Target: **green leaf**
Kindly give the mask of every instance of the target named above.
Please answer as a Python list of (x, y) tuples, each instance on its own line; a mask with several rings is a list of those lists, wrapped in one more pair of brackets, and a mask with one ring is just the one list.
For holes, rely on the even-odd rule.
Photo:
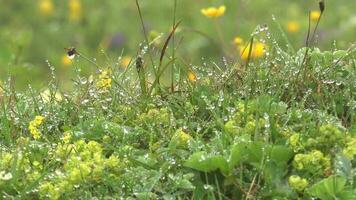
[(342, 196), (341, 193), (344, 193), (344, 188), (346, 183), (346, 179), (344, 177), (336, 176), (331, 176), (315, 184), (309, 189), (309, 193), (312, 195), (317, 197), (323, 200), (329, 200), (339, 198), (340, 200)]
[(240, 143), (233, 145), (232, 150), (231, 148), (231, 153), (229, 161), (229, 165), (230, 169), (231, 169), (238, 164), (244, 162), (252, 165), (256, 167), (260, 167), (259, 166), (263, 157), (263, 144), (259, 142), (253, 142), (251, 143)]
[(271, 150), (271, 157), (270, 157), (272, 161), (273, 161), (278, 165), (286, 165), (290, 159), (291, 159), (293, 155), (293, 151), (289, 148), (285, 146), (279, 145), (275, 146), (273, 146)]
[(227, 174), (228, 174), (228, 163), (224, 157), (220, 155), (209, 155), (205, 152), (201, 151), (203, 152), (197, 152), (190, 156), (190, 158), (186, 161), (184, 165), (191, 168), (198, 170), (198, 171), (207, 172), (216, 171), (214, 170), (220, 169), (222, 173)]

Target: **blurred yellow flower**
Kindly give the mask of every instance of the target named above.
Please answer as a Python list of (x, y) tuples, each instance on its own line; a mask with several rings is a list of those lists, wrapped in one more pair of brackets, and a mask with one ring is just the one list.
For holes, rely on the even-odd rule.
[[(41, 98), (42, 96), (43, 101), (47, 103), (50, 102), (51, 98), (52, 98), (51, 95), (52, 95), (50, 90), (48, 89), (44, 90), (44, 91), (40, 93)], [(62, 95), (57, 91), (54, 95), (54, 99), (59, 102), (62, 101)]]
[(310, 13), (310, 17), (312, 21), (318, 21), (320, 17), (321, 14), (320, 11), (317, 11), (315, 10)]
[(40, 0), (38, 6), (39, 6), (39, 10), (42, 15), (48, 16), (53, 14), (54, 10), (54, 6), (52, 0)]
[(217, 7), (213, 7), (205, 8), (201, 9), (201, 13), (205, 16), (209, 18), (216, 18), (221, 16), (224, 15), (225, 11), (226, 11), (226, 7), (222, 5), (223, 6)]
[(119, 60), (120, 66), (120, 67), (125, 68), (127, 68), (131, 61), (132, 61), (132, 57), (130, 56), (124, 56)]
[(300, 29), (300, 24), (296, 21), (290, 21), (288, 22), (286, 27), (288, 32), (293, 33), (295, 33), (299, 31)]
[(188, 74), (188, 80), (193, 83), (196, 82), (197, 79), (195, 73), (193, 71), (189, 71)]
[(71, 64), (72, 62), (72, 60), (66, 55), (68, 54), (66, 54), (62, 56), (62, 62), (63, 66), (67, 66)]
[(309, 182), (304, 178), (302, 178), (296, 175), (293, 175), (289, 177), (288, 182), (291, 188), (292, 188), (298, 191), (303, 191), (309, 184)]
[(42, 116), (36, 116), (34, 120), (33, 120), (29, 123), (29, 127), (28, 128), (34, 139), (37, 140), (41, 138), (41, 133), (39, 129), (38, 129), (41, 124), (43, 123), (44, 119), (44, 117)]
[(260, 42), (257, 42), (252, 45), (252, 51), (251, 49), (251, 45), (249, 44), (248, 44), (244, 46), (240, 46), (240, 55), (243, 60), (247, 60), (249, 56), (250, 52), (251, 51), (251, 58), (258, 58), (263, 56), (265, 48), (266, 48), (264, 44)]
[(102, 71), (99, 75), (99, 79), (96, 83), (96, 84), (98, 88), (103, 90), (105, 91), (109, 89), (110, 87), (111, 89), (112, 80), (110, 76), (111, 76), (111, 71), (109, 70), (102, 70)]
[(236, 36), (233, 41), (234, 44), (238, 46), (238, 45), (242, 45), (243, 43), (243, 39), (241, 37), (237, 36)]
[(80, 20), (82, 12), (82, 5), (80, 1), (81, 0), (69, 0), (69, 5), (68, 3), (69, 9), (69, 17), (70, 21), (75, 22)]

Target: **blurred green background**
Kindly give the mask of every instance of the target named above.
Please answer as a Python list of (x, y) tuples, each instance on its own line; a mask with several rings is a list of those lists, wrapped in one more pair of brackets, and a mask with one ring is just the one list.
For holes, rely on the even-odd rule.
[[(64, 48), (74, 46), (83, 54), (96, 61), (103, 66), (118, 62), (126, 62), (131, 56), (135, 56), (140, 44), (144, 39), (135, 0), (0, 0), (0, 74), (2, 81), (11, 75), (18, 89), (25, 89), (29, 83), (36, 87), (43, 87), (51, 77), (49, 65), (54, 66), (57, 78), (65, 85), (74, 74), (74, 66), (66, 59)], [(182, 23), (177, 34), (179, 45), (178, 54), (188, 62), (197, 65), (202, 64), (202, 57), (211, 61), (221, 59), (224, 55), (210, 38), (220, 43), (224, 43), (233, 55), (239, 56), (232, 41), (237, 35), (247, 41), (251, 33), (259, 24), (271, 24), (273, 14), (285, 31), (295, 48), (303, 47), (308, 24), (308, 10), (318, 10), (318, 0), (312, 0), (177, 0), (177, 19), (181, 19)], [(322, 49), (331, 49), (335, 47), (345, 49), (355, 40), (356, 20), (356, 0), (326, 0), (326, 11), (320, 24), (318, 44)], [(162, 46), (163, 41), (172, 27), (174, 0), (139, 0), (146, 28), (151, 36), (162, 35), (162, 39), (157, 41), (157, 47)], [(226, 5), (226, 11), (225, 15), (215, 20), (203, 16), (200, 11), (204, 7)], [(80, 61), (77, 65), (85, 72), (89, 73), (96, 69), (89, 62)], [(127, 59), (119, 60), (119, 56), (123, 56)], [(223, 34), (219, 37), (218, 31)]]

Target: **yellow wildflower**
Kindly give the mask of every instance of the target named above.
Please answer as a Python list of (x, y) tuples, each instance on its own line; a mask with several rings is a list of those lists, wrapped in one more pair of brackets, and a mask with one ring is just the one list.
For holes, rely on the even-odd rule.
[(196, 82), (197, 79), (195, 73), (193, 71), (189, 71), (188, 74), (188, 80), (193, 83)]
[(131, 61), (132, 61), (132, 57), (130, 56), (123, 56), (120, 60), (120, 67), (125, 68), (127, 68)]
[(70, 132), (68, 131), (69, 132), (65, 132), (62, 138), (62, 139), (65, 144), (69, 143), (72, 137)]
[(348, 138), (348, 142), (346, 143), (346, 147), (344, 148), (343, 153), (345, 156), (351, 160), (353, 160), (356, 154), (356, 137), (352, 137), (354, 138)]
[(234, 44), (238, 46), (238, 45), (242, 45), (243, 43), (243, 39), (240, 37), (236, 36), (233, 41)]
[[(252, 47), (251, 58), (258, 58), (263, 56), (264, 54), (265, 46), (264, 44), (260, 42), (257, 42), (252, 45)], [(246, 61), (249, 56), (251, 49), (251, 45), (249, 44), (245, 45), (247, 46), (241, 46), (240, 48), (240, 52), (241, 58)]]
[(225, 11), (226, 11), (226, 7), (222, 5), (223, 6), (217, 7), (213, 7), (205, 8), (201, 9), (201, 13), (205, 16), (209, 18), (216, 18), (221, 16), (224, 15)]
[(110, 76), (111, 73), (110, 70), (103, 70), (99, 75), (99, 79), (96, 84), (98, 88), (102, 89), (103, 90), (107, 90), (111, 87), (112, 81), (112, 80)]
[(82, 6), (80, 0), (69, 0), (69, 5), (68, 3), (69, 9), (69, 17), (70, 21), (71, 21), (75, 22), (80, 20), (82, 11)]
[(296, 175), (293, 175), (289, 177), (288, 182), (291, 187), (292, 188), (298, 191), (303, 191), (308, 185), (309, 184), (307, 180)]
[(192, 137), (189, 134), (185, 133), (182, 129), (178, 129), (175, 133), (173, 137), (173, 141), (175, 141), (178, 146), (182, 147), (186, 147), (188, 144), (191, 139), (192, 141)]
[[(51, 98), (51, 94), (52, 95), (49, 89), (48, 89), (44, 90), (44, 91), (40, 93), (41, 98), (42, 96), (43, 101), (47, 103), (50, 102)], [(61, 93), (57, 92), (54, 95), (54, 99), (59, 102), (62, 101), (62, 97)]]
[(54, 10), (54, 6), (52, 0), (40, 0), (38, 5), (40, 13), (43, 15), (48, 16), (53, 14)]
[(317, 11), (315, 10), (311, 12), (310, 15), (310, 19), (313, 21), (318, 21), (320, 17), (321, 14), (320, 11)]
[(296, 21), (289, 21), (286, 26), (288, 32), (293, 33), (295, 33), (299, 31), (300, 29), (300, 24)]
[(44, 117), (40, 116), (36, 116), (34, 120), (29, 123), (29, 127), (28, 128), (34, 139), (36, 140), (41, 138), (41, 133), (39, 129), (38, 129), (41, 124), (43, 123), (44, 119)]

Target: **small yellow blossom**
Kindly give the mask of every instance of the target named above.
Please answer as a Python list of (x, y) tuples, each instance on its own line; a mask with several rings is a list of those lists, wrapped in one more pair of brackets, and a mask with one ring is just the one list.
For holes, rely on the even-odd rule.
[(319, 20), (321, 14), (320, 11), (317, 11), (315, 10), (310, 13), (310, 18), (311, 20), (316, 22), (317, 21)]
[(62, 140), (65, 144), (69, 143), (72, 137), (70, 132), (65, 132), (62, 138)]
[(119, 59), (120, 67), (125, 68), (127, 68), (130, 63), (131, 63), (132, 59), (132, 57), (130, 56), (123, 56), (120, 60)]
[(197, 79), (195, 73), (193, 71), (189, 71), (188, 74), (188, 80), (193, 83), (196, 82)]
[(34, 120), (29, 123), (29, 127), (28, 128), (34, 139), (37, 140), (41, 138), (41, 133), (39, 129), (38, 129), (41, 124), (43, 123), (44, 119), (44, 117), (42, 116), (36, 116)]
[(96, 83), (97, 87), (100, 89), (105, 90), (109, 90), (107, 89), (111, 88), (112, 82), (112, 80), (110, 76), (111, 74), (110, 70), (103, 70), (99, 75), (99, 79)]
[(39, 6), (39, 10), (41, 14), (45, 16), (49, 16), (53, 14), (54, 10), (54, 6), (52, 0), (40, 0), (38, 6)]
[(293, 33), (295, 33), (299, 31), (300, 29), (300, 24), (296, 21), (289, 21), (286, 26), (288, 32)]
[(70, 21), (75, 22), (80, 20), (82, 12), (82, 5), (80, 1), (81, 0), (69, 0), (69, 5), (68, 3), (69, 9), (69, 17)]
[(173, 137), (173, 141), (178, 145), (176, 146), (185, 147), (189, 144), (189, 141), (193, 139), (189, 134), (185, 133), (182, 129), (178, 129), (175, 133)]
[[(51, 98), (52, 98), (51, 95), (52, 95), (49, 89), (48, 89), (44, 90), (44, 91), (40, 93), (41, 98), (42, 96), (43, 101), (47, 103), (50, 102)], [(59, 102), (62, 101), (62, 97), (61, 93), (57, 92), (54, 95), (54, 99)]]
[[(258, 58), (263, 56), (265, 48), (266, 48), (264, 44), (260, 42), (257, 42), (252, 45), (252, 47), (251, 58)], [(249, 44), (245, 45), (247, 46), (240, 46), (240, 53), (241, 57), (243, 60), (247, 60), (249, 56), (251, 49), (251, 45)]]
[(291, 187), (292, 188), (297, 191), (303, 191), (308, 185), (309, 184), (307, 180), (296, 175), (293, 175), (289, 177), (288, 182)]
[(226, 7), (222, 5), (223, 6), (217, 7), (213, 7), (205, 8), (201, 9), (201, 13), (205, 16), (209, 18), (216, 18), (221, 16), (224, 15), (225, 11), (226, 11)]
[(242, 38), (237, 36), (237, 37), (234, 38), (233, 43), (238, 46), (238, 45), (242, 45), (243, 43), (243, 39)]
[(356, 137), (352, 137), (354, 138), (348, 138), (348, 142), (346, 144), (346, 148), (344, 148), (343, 153), (345, 156), (351, 160), (353, 160), (356, 154)]

